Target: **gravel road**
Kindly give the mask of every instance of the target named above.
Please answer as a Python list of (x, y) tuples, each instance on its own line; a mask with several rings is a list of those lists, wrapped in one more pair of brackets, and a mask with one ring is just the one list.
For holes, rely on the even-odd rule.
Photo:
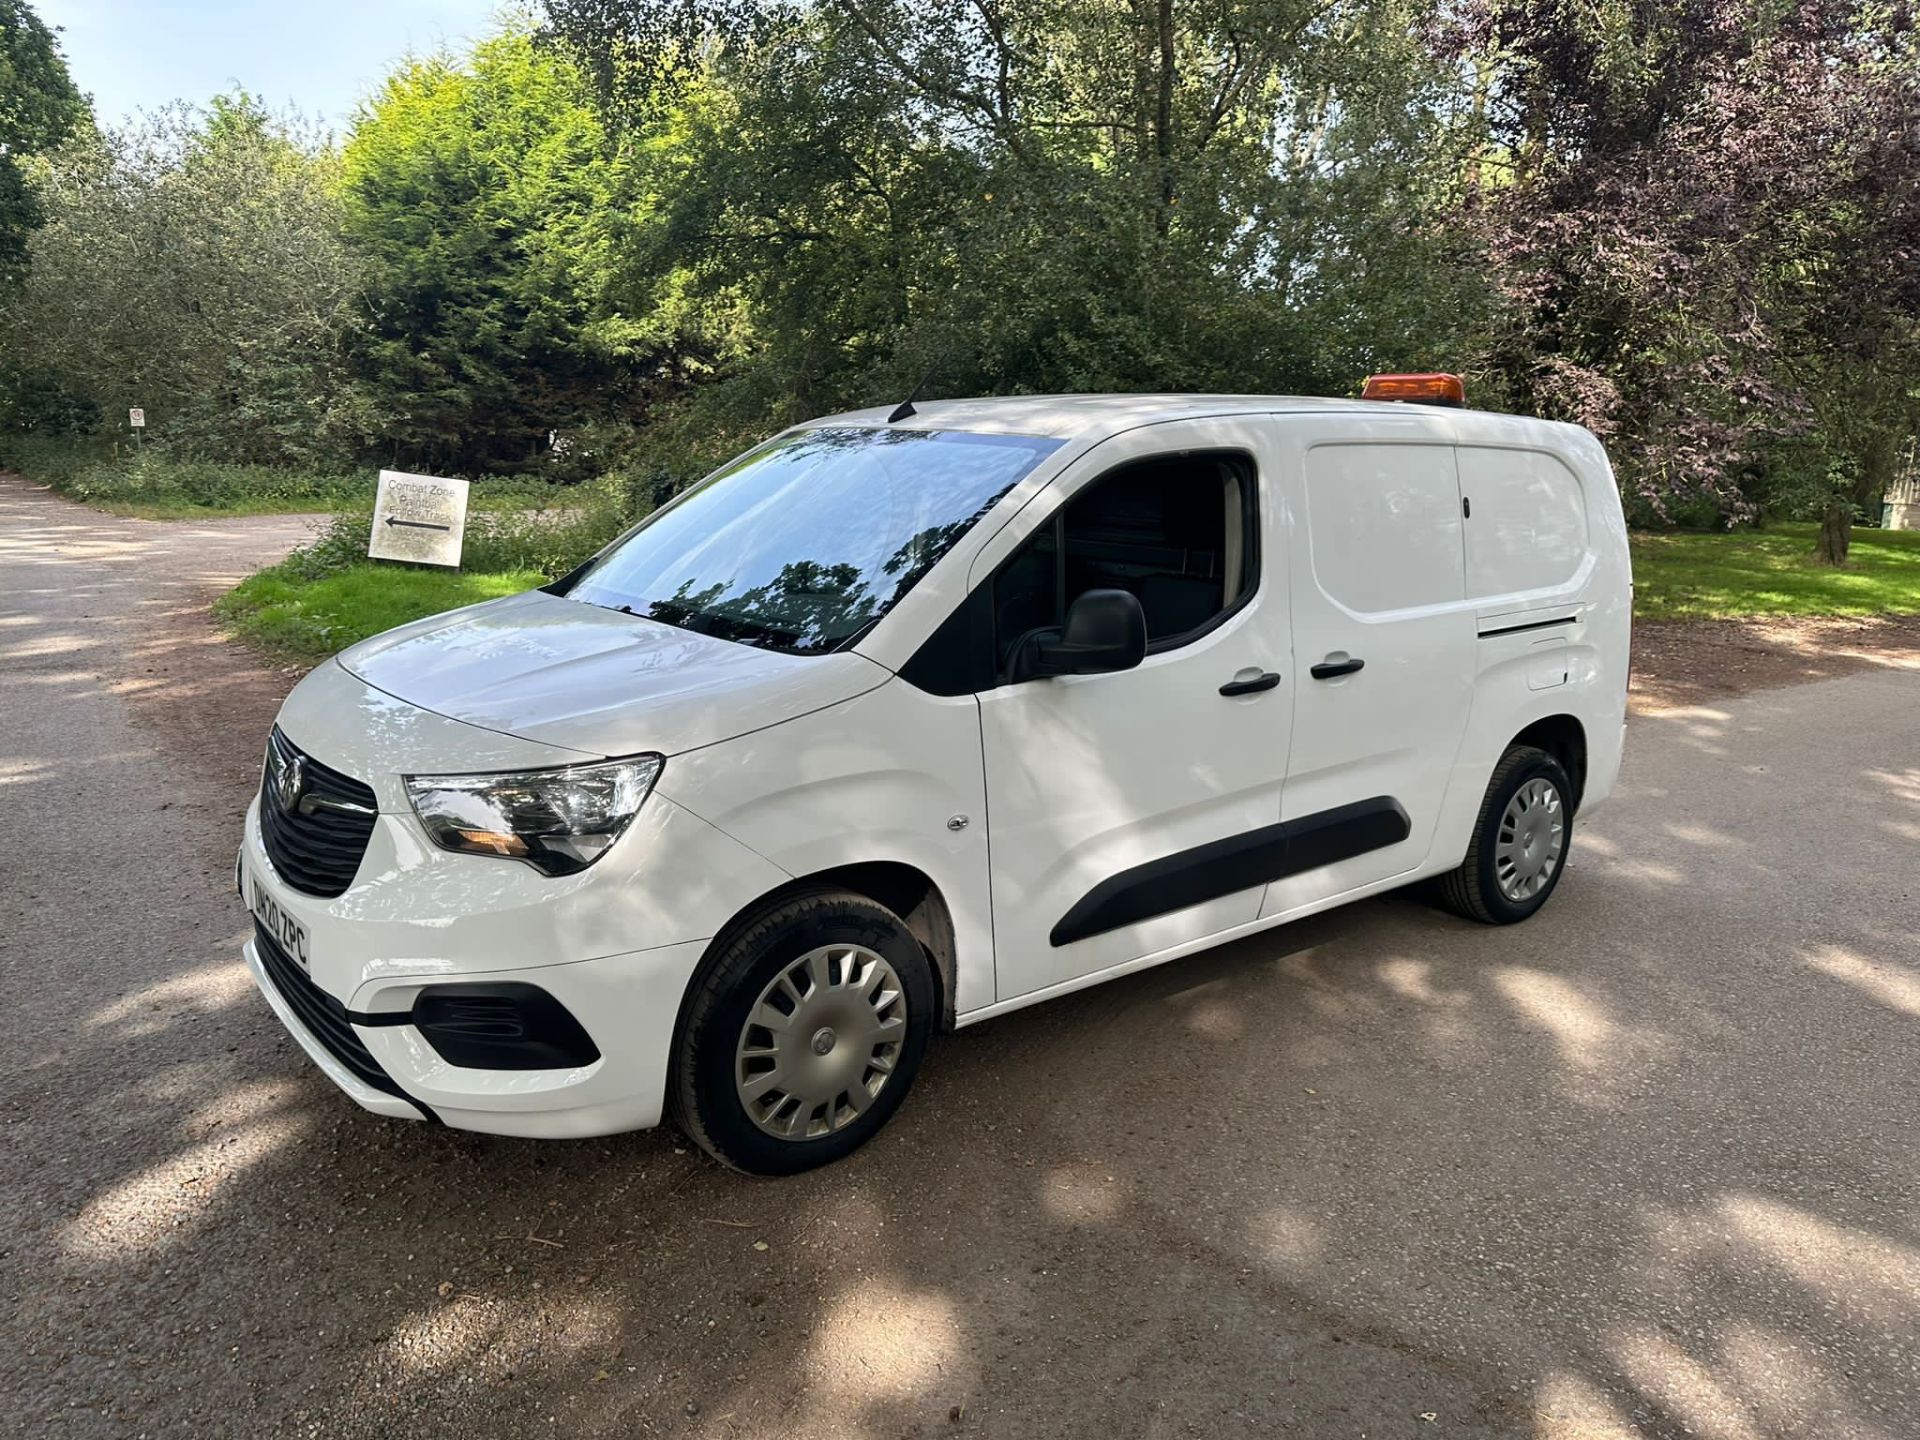
[(230, 864), (262, 737), (288, 679), (220, 641), (201, 614), (210, 593), (300, 538), (300, 520), (165, 524), (111, 520), (0, 478), (0, 1418), (0, 1429), (39, 1436), (1128, 1436), (1895, 1437), (1920, 1430), (1920, 671), (1883, 669), (1636, 719), (1621, 794), (1582, 825), (1570, 872), (1551, 906), (1527, 926), (1490, 931), (1389, 896), (937, 1040), (916, 1093), (888, 1133), (844, 1165), (784, 1183), (723, 1174), (667, 1131), (586, 1143), (512, 1143), (359, 1113), (311, 1068), (247, 983)]

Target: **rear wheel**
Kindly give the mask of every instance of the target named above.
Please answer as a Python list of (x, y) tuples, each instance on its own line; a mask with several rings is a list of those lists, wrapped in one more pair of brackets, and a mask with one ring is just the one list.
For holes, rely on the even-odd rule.
[(922, 1057), (937, 1013), (931, 968), (919, 944), (890, 910), (852, 893), (824, 891), (791, 899), (758, 919), (731, 940), (698, 985), (681, 1027), (672, 1090), (675, 1117), (691, 1138), (724, 1163), (755, 1174), (790, 1174), (824, 1164), (850, 1153), (877, 1132), (903, 1101)]
[(1546, 903), (1562, 875), (1571, 838), (1570, 780), (1560, 762), (1547, 752), (1526, 745), (1509, 748), (1494, 772), (1478, 816), (1468, 852), (1460, 867), (1440, 879), (1441, 902), (1457, 914), (1487, 923), (1510, 924), (1528, 918)]

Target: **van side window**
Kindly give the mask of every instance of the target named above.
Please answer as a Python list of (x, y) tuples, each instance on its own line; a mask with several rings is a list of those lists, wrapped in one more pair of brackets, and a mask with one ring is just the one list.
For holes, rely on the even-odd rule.
[(1475, 598), (1558, 586), (1572, 580), (1588, 550), (1585, 498), (1577, 477), (1559, 458), (1541, 451), (1461, 446), (1457, 451), (1461, 491), (1472, 500), (1472, 515), (1466, 526), (1467, 594)]
[(1091, 589), (1122, 588), (1137, 596), (1145, 613), (1150, 649), (1168, 649), (1196, 636), (1236, 607), (1253, 590), (1258, 578), (1256, 486), (1252, 463), (1243, 454), (1208, 452), (1151, 458), (1120, 467), (1082, 490), (1041, 530), (1032, 535), (992, 580), (996, 670), (1003, 675), (1015, 647), (1034, 630), (1059, 626), (1075, 597)]
[(1315, 581), (1323, 593), (1349, 610), (1365, 615), (1460, 601), (1463, 597), (1462, 511), (1452, 446), (1430, 444), (1339, 443), (1315, 446), (1306, 457), (1306, 490), (1311, 557)]

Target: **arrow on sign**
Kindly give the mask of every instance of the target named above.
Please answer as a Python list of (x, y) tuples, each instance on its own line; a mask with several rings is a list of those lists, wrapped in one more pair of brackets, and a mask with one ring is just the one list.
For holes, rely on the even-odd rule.
[(385, 518), (385, 524), (390, 527), (395, 525), (411, 528), (418, 528), (448, 532), (452, 529), (451, 525), (401, 519), (390, 516)]

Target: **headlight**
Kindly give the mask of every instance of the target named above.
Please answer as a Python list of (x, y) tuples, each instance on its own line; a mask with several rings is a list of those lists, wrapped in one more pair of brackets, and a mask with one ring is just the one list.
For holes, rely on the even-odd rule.
[(434, 842), (445, 850), (521, 859), (549, 875), (569, 875), (587, 868), (609, 848), (638, 812), (662, 768), (663, 758), (653, 754), (620, 760), (504, 774), (404, 776), (411, 804)]

